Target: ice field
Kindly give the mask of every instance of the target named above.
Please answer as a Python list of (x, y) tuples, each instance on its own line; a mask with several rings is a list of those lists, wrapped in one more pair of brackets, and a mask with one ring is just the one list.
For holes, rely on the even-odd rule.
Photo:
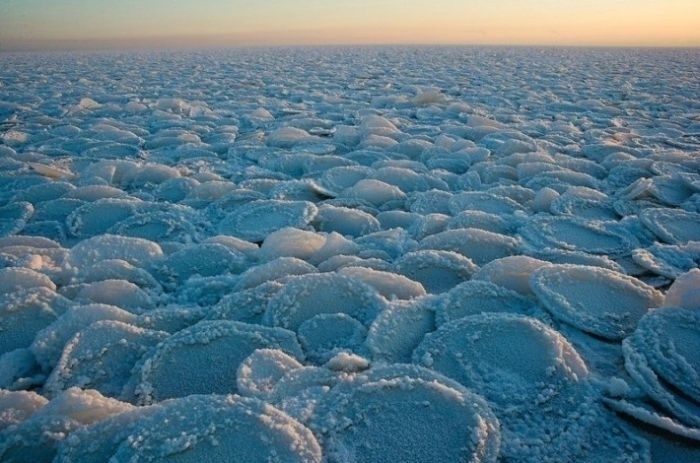
[(4, 462), (505, 462), (698, 462), (700, 458), (700, 54), (697, 50), (422, 47), (262, 48), (182, 52), (0, 53), (0, 460)]

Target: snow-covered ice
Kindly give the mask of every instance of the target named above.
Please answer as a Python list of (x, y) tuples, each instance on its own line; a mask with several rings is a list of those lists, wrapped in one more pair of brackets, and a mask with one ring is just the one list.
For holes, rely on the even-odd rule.
[(700, 90), (698, 50), (468, 47), (237, 48), (188, 52), (0, 53), (0, 462), (152, 461), (445, 462), (695, 462), (700, 460)]

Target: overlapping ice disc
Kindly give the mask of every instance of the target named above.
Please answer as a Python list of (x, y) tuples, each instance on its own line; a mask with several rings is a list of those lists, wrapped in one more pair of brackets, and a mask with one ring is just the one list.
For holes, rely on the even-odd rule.
[(82, 429), (70, 440), (66, 440), (58, 451), (56, 462), (85, 461), (106, 461), (110, 459), (139, 462), (154, 461), (184, 462), (219, 461), (237, 461), (242, 459), (253, 462), (280, 461), (318, 463), (322, 461), (321, 449), (316, 439), (305, 426), (270, 405), (256, 399), (234, 396), (192, 395), (184, 398), (169, 400), (156, 405), (137, 409)]
[(681, 422), (696, 429), (700, 428), (700, 310), (694, 309), (664, 307), (649, 312), (640, 320), (639, 325), (632, 335), (623, 341), (623, 352), (625, 356), (625, 366), (631, 375), (650, 397), (656, 403)]
[(531, 287), (542, 303), (555, 317), (573, 325), (582, 330), (607, 339), (619, 340), (630, 334), (644, 314), (651, 308), (660, 306), (663, 301), (663, 296), (659, 291), (629, 276), (603, 268), (574, 265), (553, 265), (541, 267), (534, 272), (531, 279)]

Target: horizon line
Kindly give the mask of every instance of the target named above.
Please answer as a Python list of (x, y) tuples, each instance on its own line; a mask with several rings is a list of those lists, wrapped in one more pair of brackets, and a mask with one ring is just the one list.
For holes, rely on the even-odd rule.
[(54, 39), (18, 40), (5, 44), (0, 41), (0, 53), (13, 52), (57, 52), (84, 51), (88, 52), (113, 51), (184, 51), (226, 49), (278, 48), (387, 47), (459, 47), (570, 48), (639, 49), (700, 49), (700, 43), (671, 43), (651, 44), (647, 43), (583, 42), (579, 43), (538, 41), (528, 42), (494, 41), (421, 41), (412, 42), (403, 40), (375, 41), (340, 40), (336, 41), (293, 40), (286, 42), (280, 40), (226, 35), (171, 35), (166, 36), (149, 36), (130, 38)]

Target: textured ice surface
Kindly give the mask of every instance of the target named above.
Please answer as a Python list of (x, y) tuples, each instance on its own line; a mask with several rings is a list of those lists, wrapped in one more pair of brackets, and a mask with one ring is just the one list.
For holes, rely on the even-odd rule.
[(695, 462), (700, 460), (697, 321), (700, 226), (700, 140), (698, 54), (692, 50), (545, 49), (493, 47), (329, 47), (110, 53), (1, 54), (0, 79), (0, 461), (40, 461), (518, 461)]

